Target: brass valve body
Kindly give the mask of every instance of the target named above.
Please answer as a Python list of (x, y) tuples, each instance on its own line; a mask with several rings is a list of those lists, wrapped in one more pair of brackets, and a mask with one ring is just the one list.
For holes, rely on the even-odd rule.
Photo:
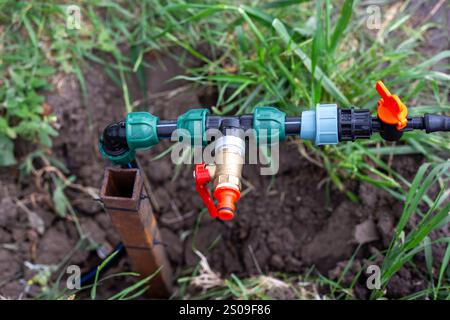
[(226, 185), (230, 185), (236, 186), (240, 191), (241, 187), (241, 182), (243, 162), (244, 160), (240, 153), (236, 152), (233, 148), (222, 148), (219, 153), (216, 154), (216, 166), (214, 178), (214, 189), (220, 186)]
[(235, 136), (223, 136), (216, 141), (215, 154), (215, 165), (208, 165), (207, 168), (213, 178), (214, 189), (224, 186), (235, 188), (239, 190), (241, 189), (242, 168), (244, 163), (245, 147), (245, 143), (243, 139)]

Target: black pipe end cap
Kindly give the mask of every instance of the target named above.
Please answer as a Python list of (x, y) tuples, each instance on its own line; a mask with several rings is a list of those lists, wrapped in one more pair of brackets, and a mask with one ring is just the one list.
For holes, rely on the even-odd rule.
[(103, 134), (101, 140), (102, 147), (105, 153), (111, 156), (119, 156), (130, 150), (127, 143), (126, 136), (125, 122), (122, 121), (117, 123), (113, 123), (109, 125), (104, 129)]

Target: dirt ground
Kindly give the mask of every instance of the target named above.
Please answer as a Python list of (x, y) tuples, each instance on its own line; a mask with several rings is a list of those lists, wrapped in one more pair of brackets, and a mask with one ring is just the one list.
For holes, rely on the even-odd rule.
[[(279, 272), (301, 274), (306, 272), (314, 265), (319, 272), (336, 280), (356, 248), (361, 245), (349, 276), (359, 271), (367, 263), (367, 258), (385, 248), (391, 239), (396, 221), (402, 211), (402, 204), (382, 191), (365, 183), (349, 182), (346, 186), (361, 199), (358, 203), (351, 202), (345, 195), (332, 187), (327, 195), (325, 180), (327, 172), (301, 156), (296, 141), (290, 140), (282, 145), (280, 151), (280, 170), (276, 177), (260, 176), (257, 165), (247, 165), (244, 169), (244, 197), (239, 201), (237, 218), (229, 222), (213, 221), (207, 214), (199, 217), (198, 212), (203, 206), (195, 190), (191, 166), (183, 166), (178, 172), (168, 156), (155, 161), (150, 160), (170, 145), (166, 142), (139, 156), (142, 166), (149, 178), (158, 206), (155, 210), (176, 278), (184, 274), (200, 260), (191, 248), (196, 248), (206, 256), (211, 268), (225, 277), (233, 273), (241, 277)], [(76, 212), (83, 230), (89, 234), (90, 243), (100, 248), (96, 250), (75, 250), (79, 236), (72, 217), (58, 217), (46, 190), (34, 180), (21, 177), (19, 168), (0, 168), (0, 295), (11, 298), (29, 298), (40, 290), (39, 283), (28, 283), (44, 265), (57, 265), (67, 258), (69, 264), (78, 264), (86, 271), (100, 261), (99, 252), (111, 250), (120, 240), (100, 204), (87, 194), (69, 187), (65, 189)], [(90, 65), (85, 68), (88, 96), (84, 101), (76, 77), (60, 75), (54, 79), (54, 90), (45, 100), (57, 116), (60, 134), (49, 153), (64, 163), (79, 185), (99, 188), (106, 161), (100, 157), (97, 147), (99, 133), (109, 122), (121, 120), (125, 115), (121, 91), (105, 74), (99, 66)], [(155, 67), (148, 71), (148, 97), (140, 95), (137, 84), (130, 87), (132, 93), (142, 99), (141, 107), (163, 119), (173, 119), (191, 107), (206, 106), (213, 104), (215, 92), (209, 88), (200, 88), (184, 82), (165, 82), (170, 78), (184, 71), (169, 58), (153, 56), (146, 59)], [(397, 298), (424, 289), (427, 284), (424, 259), (420, 254), (416, 259), (417, 269), (405, 268), (395, 275), (388, 288), (387, 297)], [(403, 156), (393, 158), (392, 166), (410, 180), (423, 160), (421, 156)], [(99, 297), (107, 297), (133, 283), (129, 277), (109, 281), (99, 288)], [(16, 154), (19, 158), (34, 148), (30, 143), (22, 142), (16, 146)], [(355, 290), (357, 298), (367, 298), (364, 275)], [(125, 257), (110, 273), (130, 270), (129, 260)], [(433, 252), (436, 265), (442, 260), (442, 248), (437, 247)], [(449, 236), (450, 230), (441, 231)], [(411, 221), (410, 227), (414, 227), (415, 221)]]

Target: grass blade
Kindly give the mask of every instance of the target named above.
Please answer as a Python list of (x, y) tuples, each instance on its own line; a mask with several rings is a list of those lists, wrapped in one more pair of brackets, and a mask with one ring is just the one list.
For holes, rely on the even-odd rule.
[(330, 49), (331, 54), (333, 54), (336, 49), (337, 46), (345, 31), (349, 24), (352, 15), (354, 0), (345, 0), (345, 1), (342, 8), (341, 13), (336, 25), (333, 33), (331, 37), (329, 51)]

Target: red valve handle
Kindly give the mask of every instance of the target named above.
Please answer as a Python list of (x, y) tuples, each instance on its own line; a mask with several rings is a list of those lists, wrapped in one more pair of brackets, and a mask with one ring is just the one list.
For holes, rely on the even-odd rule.
[(207, 208), (211, 217), (215, 218), (218, 216), (216, 207), (214, 203), (210, 193), (207, 187), (207, 183), (211, 180), (210, 172), (205, 168), (205, 163), (200, 164), (196, 164), (194, 174), (195, 174), (196, 190), (200, 196), (204, 204)]

